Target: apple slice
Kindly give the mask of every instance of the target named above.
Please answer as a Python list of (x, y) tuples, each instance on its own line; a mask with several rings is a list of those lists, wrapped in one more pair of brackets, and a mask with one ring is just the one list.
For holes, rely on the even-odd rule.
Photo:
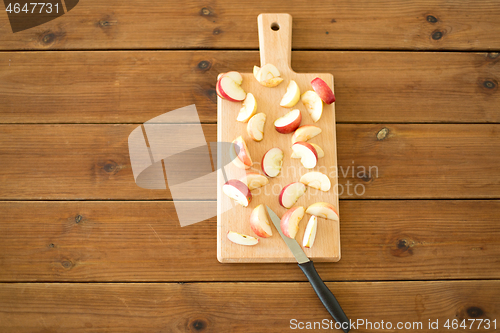
[(314, 215), (318, 217), (324, 218), (336, 221), (340, 220), (339, 219), (339, 218), (336, 208), (332, 205), (328, 203), (324, 202), (318, 202), (309, 206), (306, 211), (309, 214)]
[(231, 179), (223, 185), (222, 189), (225, 194), (232, 199), (234, 199), (236, 202), (244, 207), (248, 206), (252, 199), (252, 196), (248, 186), (239, 180), (235, 179)]
[[(318, 159), (324, 157), (324, 152), (322, 148), (318, 145), (314, 143), (310, 143), (315, 149), (317, 153), (318, 157)], [(299, 156), (293, 152), (292, 151), (291, 158), (300, 158), (300, 156)]]
[(323, 110), (323, 102), (317, 93), (311, 90), (310, 90), (302, 94), (301, 100), (306, 109), (306, 110), (309, 114), (314, 122), (317, 122), (321, 117)]
[(263, 140), (264, 134), (264, 129), (266, 118), (266, 114), (264, 113), (259, 113), (255, 115), (248, 121), (247, 128), (247, 132), (251, 139), (258, 142)]
[(315, 240), (317, 229), (317, 217), (313, 215), (312, 215), (310, 219), (309, 220), (304, 233), (303, 242), (303, 246), (307, 248), (311, 248), (312, 247)]
[(245, 100), (243, 101), (243, 105), (239, 112), (237, 117), (237, 121), (242, 122), (246, 122), (256, 113), (257, 107), (257, 103), (255, 98), (253, 94), (251, 93), (247, 93)]
[(294, 143), (292, 146), (292, 150), (296, 155), (300, 156), (302, 165), (306, 168), (309, 169), (313, 168), (316, 166), (318, 158), (317, 153), (314, 147), (310, 144), (306, 142), (299, 141), (299, 142)]
[(256, 235), (263, 238), (267, 238), (272, 236), (272, 231), (270, 223), (265, 206), (262, 203), (253, 210), (250, 216), (250, 224), (251, 228)]
[(287, 87), (287, 90), (280, 103), (280, 106), (290, 108), (297, 104), (300, 98), (300, 90), (297, 84), (294, 80), (291, 80)]
[(335, 100), (335, 96), (332, 90), (326, 83), (325, 81), (319, 78), (315, 78), (315, 79), (311, 81), (311, 84), (313, 89), (326, 104), (331, 104), (336, 101)]
[(237, 244), (242, 245), (250, 246), (258, 244), (259, 240), (259, 239), (254, 237), (239, 233), (232, 231), (228, 231), (227, 236), (228, 239), (232, 242)]
[(240, 102), (244, 100), (246, 96), (246, 92), (242, 89), (240, 85), (230, 77), (223, 74), (218, 81), (218, 90), (222, 97), (230, 101), (236, 102)]
[(281, 219), (280, 224), (281, 229), (284, 235), (290, 238), (294, 239), (296, 235), (299, 228), (299, 223), (302, 219), (304, 215), (304, 207), (298, 206), (299, 207), (294, 207), (290, 209), (285, 213)]
[(231, 155), (232, 161), (238, 168), (245, 169), (249, 169), (253, 163), (248, 149), (246, 144), (241, 135), (232, 142), (232, 146), (230, 151)]
[(243, 182), (243, 183), (247, 185), (250, 190), (253, 190), (259, 188), (268, 184), (269, 182), (268, 178), (260, 174), (256, 173), (247, 173), (247, 174), (239, 180)]
[(253, 69), (253, 74), (255, 78), (256, 80), (257, 78), (258, 72), (260, 71), (260, 67), (256, 66), (254, 66)]
[(275, 87), (280, 84), (283, 80), (284, 79), (280, 77), (280, 73), (279, 71), (274, 65), (270, 64), (265, 64), (262, 68), (261, 67), (255, 75), (255, 66), (254, 69), (254, 75), (256, 78), (258, 82), (267, 87)]
[(283, 116), (275, 120), (274, 124), (275, 128), (279, 133), (286, 134), (291, 133), (297, 129), (301, 123), (302, 117), (300, 110), (296, 109), (294, 109)]
[(314, 171), (313, 172), (309, 172), (305, 174), (300, 178), (300, 182), (310, 187), (318, 189), (322, 191), (326, 191), (330, 190), (331, 186), (331, 182), (329, 178), (324, 174), (320, 172)]
[(280, 173), (282, 165), (284, 155), (283, 151), (279, 148), (272, 148), (266, 152), (263, 157), (261, 165), (263, 172), (269, 177), (276, 177)]
[(239, 85), (241, 85), (243, 80), (243, 79), (242, 75), (238, 72), (234, 71), (231, 71), (224, 74), (222, 75), (225, 76), (229, 77)]
[(294, 182), (289, 184), (284, 187), (280, 193), (279, 197), (279, 201), (280, 205), (286, 208), (291, 208), (296, 202), (306, 191), (306, 186), (302, 183), (298, 182)]
[(300, 127), (295, 131), (295, 132), (292, 137), (292, 144), (293, 144), (299, 141), (306, 141), (316, 136), (321, 133), (322, 130), (318, 127), (311, 125), (305, 125)]

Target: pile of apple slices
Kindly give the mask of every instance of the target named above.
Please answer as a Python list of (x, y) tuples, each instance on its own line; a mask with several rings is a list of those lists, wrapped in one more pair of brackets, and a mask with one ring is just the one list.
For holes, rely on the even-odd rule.
[[(285, 236), (295, 238), (301, 221), (306, 213), (311, 215), (306, 227), (302, 244), (308, 248), (312, 247), (316, 237), (318, 217), (338, 221), (338, 214), (334, 206), (325, 202), (318, 202), (305, 209), (301, 206), (293, 207), (299, 198), (311, 187), (325, 192), (331, 189), (331, 180), (321, 172), (311, 171), (301, 176), (300, 180), (287, 185), (281, 190), (278, 198), (279, 204), (288, 210), (281, 219), (280, 227)], [(216, 90), (219, 97), (234, 102), (243, 102), (236, 119), (238, 122), (247, 123), (246, 128), (248, 136), (255, 142), (263, 141), (266, 113), (257, 113), (257, 102), (253, 93), (246, 93), (241, 86), (243, 79), (240, 73), (232, 71), (219, 75), (217, 82)], [(294, 109), (274, 121), (275, 130), (282, 134), (293, 134), (291, 138), (292, 150), (291, 158), (299, 158), (305, 169), (312, 169), (317, 165), (318, 159), (324, 157), (324, 150), (316, 144), (307, 142), (321, 133), (321, 129), (313, 125), (300, 126), (303, 118), (300, 109)], [(277, 147), (268, 150), (262, 158), (261, 168), (264, 174), (250, 172), (240, 179), (231, 179), (223, 185), (223, 192), (241, 206), (248, 207), (252, 199), (251, 191), (269, 184), (269, 178), (277, 177), (281, 171), (285, 152)], [(332, 91), (322, 79), (316, 77), (311, 83), (312, 89), (301, 94), (299, 87), (294, 80), (290, 80), (285, 93), (280, 102), (280, 107), (293, 108), (300, 100), (313, 122), (319, 122), (323, 112), (323, 102), (329, 104), (335, 102), (335, 97)], [(256, 237), (267, 238), (272, 236), (272, 227), (265, 206), (260, 203), (251, 213), (249, 221), (251, 229), (257, 237), (229, 231), (227, 236), (230, 241), (243, 245), (256, 245), (260, 240)], [(250, 169), (253, 164), (247, 145), (243, 137), (239, 136), (232, 142), (231, 157), (235, 166), (242, 169)], [(267, 64), (260, 68), (254, 65), (253, 74), (256, 80), (265, 87), (275, 87), (283, 82), (278, 69), (273, 64)]]

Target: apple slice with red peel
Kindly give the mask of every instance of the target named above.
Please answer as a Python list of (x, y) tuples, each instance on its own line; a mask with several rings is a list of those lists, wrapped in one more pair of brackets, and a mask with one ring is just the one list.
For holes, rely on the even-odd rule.
[(300, 98), (300, 90), (297, 84), (294, 80), (290, 80), (290, 83), (288, 84), (286, 92), (282, 99), (280, 103), (280, 106), (290, 108), (296, 105)]
[(335, 96), (331, 88), (329, 87), (325, 81), (317, 77), (313, 81), (312, 79), (311, 84), (313, 89), (326, 104), (331, 104), (336, 101), (335, 100)]
[[(324, 157), (324, 152), (322, 148), (318, 145), (314, 143), (310, 143), (315, 149), (317, 153), (318, 157), (318, 159)], [(299, 156), (293, 152), (292, 151), (291, 158), (300, 158), (300, 156)]]
[(251, 93), (247, 93), (245, 100), (243, 101), (243, 105), (239, 112), (237, 117), (237, 121), (242, 122), (246, 122), (256, 113), (257, 107), (257, 103), (255, 98), (253, 94)]
[(300, 110), (294, 109), (283, 116), (275, 120), (274, 124), (275, 128), (279, 133), (286, 134), (294, 132), (300, 125), (302, 117)]
[(225, 194), (232, 199), (236, 201), (236, 202), (244, 207), (248, 206), (252, 199), (252, 195), (248, 186), (239, 180), (235, 179), (231, 179), (223, 185), (222, 189)]
[(248, 121), (247, 128), (247, 132), (251, 139), (258, 142), (263, 140), (264, 136), (264, 129), (266, 118), (266, 114), (264, 113), (259, 113), (255, 115)]
[(233, 164), (239, 168), (244, 169), (249, 169), (253, 163), (247, 146), (241, 135), (232, 142), (232, 146), (230, 150), (232, 160)]
[(263, 172), (269, 177), (274, 177), (278, 176), (281, 170), (284, 155), (283, 151), (279, 148), (272, 148), (266, 152), (263, 157), (261, 165)]
[(318, 127), (311, 125), (306, 125), (299, 127), (295, 132), (292, 137), (292, 144), (293, 144), (299, 141), (306, 141), (320, 134), (322, 130)]
[(300, 178), (300, 182), (310, 187), (315, 188), (322, 191), (326, 191), (330, 190), (331, 186), (331, 182), (329, 178), (324, 174), (320, 172), (314, 171), (305, 174)]
[(317, 122), (321, 117), (323, 110), (323, 102), (316, 92), (310, 90), (302, 94), (301, 100), (306, 109), (306, 110), (311, 117), (314, 122)]
[(294, 207), (290, 209), (285, 213), (281, 219), (280, 224), (281, 229), (284, 235), (290, 238), (294, 239), (299, 229), (299, 224), (302, 219), (304, 215), (304, 207), (298, 206), (299, 207)]
[(338, 212), (334, 206), (328, 203), (324, 202), (318, 202), (309, 206), (306, 211), (309, 214), (314, 215), (318, 217), (324, 218), (336, 221), (340, 220), (339, 219)]
[(240, 102), (244, 100), (246, 96), (246, 93), (238, 83), (234, 81), (230, 76), (222, 75), (218, 82), (218, 90), (222, 97), (230, 101), (236, 102)]
[(231, 71), (224, 74), (222, 75), (225, 76), (229, 77), (239, 85), (241, 85), (243, 80), (243, 79), (242, 75), (238, 72), (234, 71)]
[(247, 173), (247, 174), (239, 180), (243, 182), (243, 183), (247, 185), (250, 190), (253, 190), (259, 188), (268, 184), (269, 182), (268, 178), (260, 174), (256, 173)]
[(259, 240), (260, 239), (251, 236), (239, 233), (232, 231), (228, 231), (227, 236), (228, 239), (232, 242), (241, 245), (250, 246), (258, 244)]
[(306, 189), (305, 185), (299, 182), (295, 182), (285, 186), (280, 193), (279, 197), (279, 201), (280, 205), (286, 208), (291, 208), (301, 196), (305, 193)]
[(311, 248), (313, 246), (315, 239), (317, 231), (317, 217), (313, 215), (312, 215), (310, 219), (309, 220), (304, 233), (303, 242), (303, 246), (307, 248)]
[(250, 225), (253, 232), (258, 236), (263, 238), (267, 238), (272, 236), (272, 231), (270, 223), (265, 206), (262, 203), (253, 210), (250, 216)]
[(299, 141), (299, 142), (294, 143), (292, 146), (292, 150), (296, 155), (300, 156), (302, 165), (306, 168), (309, 169), (313, 168), (316, 166), (318, 158), (317, 153), (314, 147), (310, 144), (306, 142)]

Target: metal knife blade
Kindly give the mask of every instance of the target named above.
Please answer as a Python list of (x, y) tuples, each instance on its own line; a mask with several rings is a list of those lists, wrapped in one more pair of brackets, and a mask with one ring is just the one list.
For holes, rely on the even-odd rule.
[(282, 233), (280, 224), (281, 220), (270, 208), (266, 206), (269, 215), (274, 225), (278, 231), (280, 235), (285, 242), (288, 247), (289, 248), (299, 264), (305, 263), (310, 261), (310, 260), (300, 246), (297, 241), (286, 236)]

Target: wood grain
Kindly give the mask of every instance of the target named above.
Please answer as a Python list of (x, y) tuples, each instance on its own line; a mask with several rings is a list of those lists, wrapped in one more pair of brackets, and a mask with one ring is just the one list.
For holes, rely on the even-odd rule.
[[(216, 100), (215, 85), (217, 74), (231, 70), (250, 72), (259, 62), (259, 53), (255, 51), (139, 52), (4, 52), (0, 53), (0, 123), (141, 123), (166, 112), (195, 103), (202, 122), (216, 123)], [(499, 104), (500, 60), (497, 53), (446, 53), (378, 52), (292, 52), (292, 68), (299, 73), (327, 72), (336, 76), (336, 122), (450, 123), (500, 122)], [(294, 42), (300, 35), (298, 29), (294, 27)]]
[[(33, 281), (137, 281), (307, 281), (296, 264), (220, 264), (216, 257), (216, 218), (186, 227), (180, 228), (172, 202), (94, 202), (90, 201), (68, 202), (0, 202), (0, 245), (0, 281), (8, 282)], [(342, 259), (337, 263), (317, 263), (316, 267), (325, 281), (364, 280), (500, 279), (500, 246), (499, 241), (500, 201), (420, 200), (416, 201), (394, 200), (340, 200)]]
[[(122, 333), (141, 332), (199, 332), (290, 332), (292, 318), (299, 322), (321, 322), (324, 318), (328, 323), (331, 319), (308, 283), (299, 283), (263, 283), (191, 284), (0, 284), (0, 329), (5, 333), (19, 333), (40, 330), (54, 332), (90, 332), (101, 331)], [(447, 320), (498, 319), (500, 312), (498, 301), (500, 290), (500, 281), (444, 281), (438, 282), (348, 282), (326, 283), (333, 291), (348, 316), (354, 321), (361, 319), (372, 322), (391, 322), (394, 328), (399, 322), (422, 323), (422, 326), (403, 331), (418, 332), (426, 330), (430, 321), (439, 321), (439, 328), (431, 332), (450, 332), (443, 326)], [(365, 324), (356, 327), (356, 331), (369, 332), (394, 332), (394, 330), (371, 328)], [(473, 332), (492, 332), (491, 326), (489, 330), (481, 329)], [(460, 328), (454, 332), (471, 332)]]
[(256, 20), (259, 13), (290, 13), (294, 18), (295, 35), (293, 49), (381, 50), (498, 50), (500, 46), (498, 21), (500, 16), (500, 8), (495, 0), (489, 0), (477, 2), (469, 0), (451, 4), (445, 0), (400, 2), (396, 0), (361, 2), (342, 0), (333, 2), (325, 0), (315, 2), (314, 6), (300, 1), (257, 1), (236, 3), (229, 0), (168, 2), (157, 0), (148, 0), (132, 3), (115, 0), (106, 1), (90, 0), (78, 4), (71, 12), (55, 20), (34, 28), (13, 34), (6, 15), (2, 15), (0, 22), (0, 44), (2, 50), (89, 49), (241, 49), (258, 48)]
[[(321, 171), (337, 164), (337, 149), (334, 104), (324, 104), (321, 119), (314, 123), (301, 101), (291, 108), (280, 107), (280, 102), (291, 80), (295, 81), (302, 93), (312, 89), (311, 82), (316, 76), (325, 81), (329, 87), (334, 88), (334, 77), (328, 73), (296, 74), (291, 67), (292, 18), (286, 14), (259, 14), (260, 67), (268, 63), (276, 66), (284, 80), (279, 86), (272, 88), (262, 86), (254, 77), (252, 73), (242, 73), (243, 79), (242, 87), (245, 91), (253, 94), (257, 102), (257, 112), (266, 114), (266, 122), (264, 128), (264, 139), (259, 142), (253, 141), (247, 133), (246, 124), (235, 121), (240, 105), (218, 97), (217, 142), (232, 142), (235, 138), (242, 136), (256, 165), (252, 168), (254, 172), (262, 173), (260, 162), (267, 151), (278, 146), (284, 153), (283, 163), (279, 176), (269, 179), (269, 184), (259, 190), (260, 194), (255, 196), (247, 208), (234, 203), (221, 189), (227, 178), (232, 179), (231, 173), (245, 173), (232, 164), (226, 166), (225, 176), (219, 169), (217, 193), (218, 212), (217, 255), (219, 261), (227, 263), (260, 262), (297, 262), (273, 225), (273, 236), (266, 239), (261, 239), (258, 246), (247, 247), (232, 243), (227, 237), (228, 231), (235, 231), (245, 234), (253, 234), (248, 223), (251, 211), (263, 203), (281, 218), (288, 210), (280, 205), (278, 199), (279, 191), (287, 185), (298, 181), (300, 176), (310, 171)], [(316, 167), (310, 170), (304, 168), (299, 159), (292, 159), (291, 136), (278, 133), (274, 127), (274, 121), (293, 109), (300, 109), (302, 116), (301, 126), (312, 125), (321, 128), (322, 133), (311, 140), (327, 152), (323, 158), (319, 160)], [(317, 237), (313, 247), (304, 251), (308, 257), (315, 261), (338, 261), (341, 255), (340, 250), (339, 222), (319, 218), (318, 228), (322, 233), (322, 237)], [(307, 207), (316, 202), (329, 202), (338, 210), (338, 181), (336, 175), (329, 177), (333, 187), (327, 192), (311, 189), (298, 199), (295, 206)], [(301, 245), (309, 215), (306, 213), (297, 233), (296, 238)], [(271, 29), (272, 24), (277, 24), (281, 27), (276, 31)]]
[[(500, 127), (494, 124), (458, 125), (430, 124), (415, 125), (393, 124), (338, 124), (337, 129), (338, 155), (338, 169), (324, 170), (332, 179), (338, 171), (340, 199), (365, 199), (384, 198), (401, 199), (424, 198), (499, 198), (500, 188), (498, 169), (500, 156), (491, 152), (500, 151), (499, 133)], [(0, 199), (23, 199), (33, 200), (56, 199), (66, 200), (97, 199), (170, 199), (170, 191), (141, 189), (134, 182), (129, 160), (127, 140), (129, 134), (138, 125), (1, 125), (0, 130), (0, 179), (2, 183)], [(216, 125), (204, 125), (203, 129), (208, 142), (216, 142)], [(199, 198), (189, 197), (185, 199), (215, 199), (217, 194), (202, 193)], [(259, 161), (261, 156), (254, 156), (254, 160)]]

